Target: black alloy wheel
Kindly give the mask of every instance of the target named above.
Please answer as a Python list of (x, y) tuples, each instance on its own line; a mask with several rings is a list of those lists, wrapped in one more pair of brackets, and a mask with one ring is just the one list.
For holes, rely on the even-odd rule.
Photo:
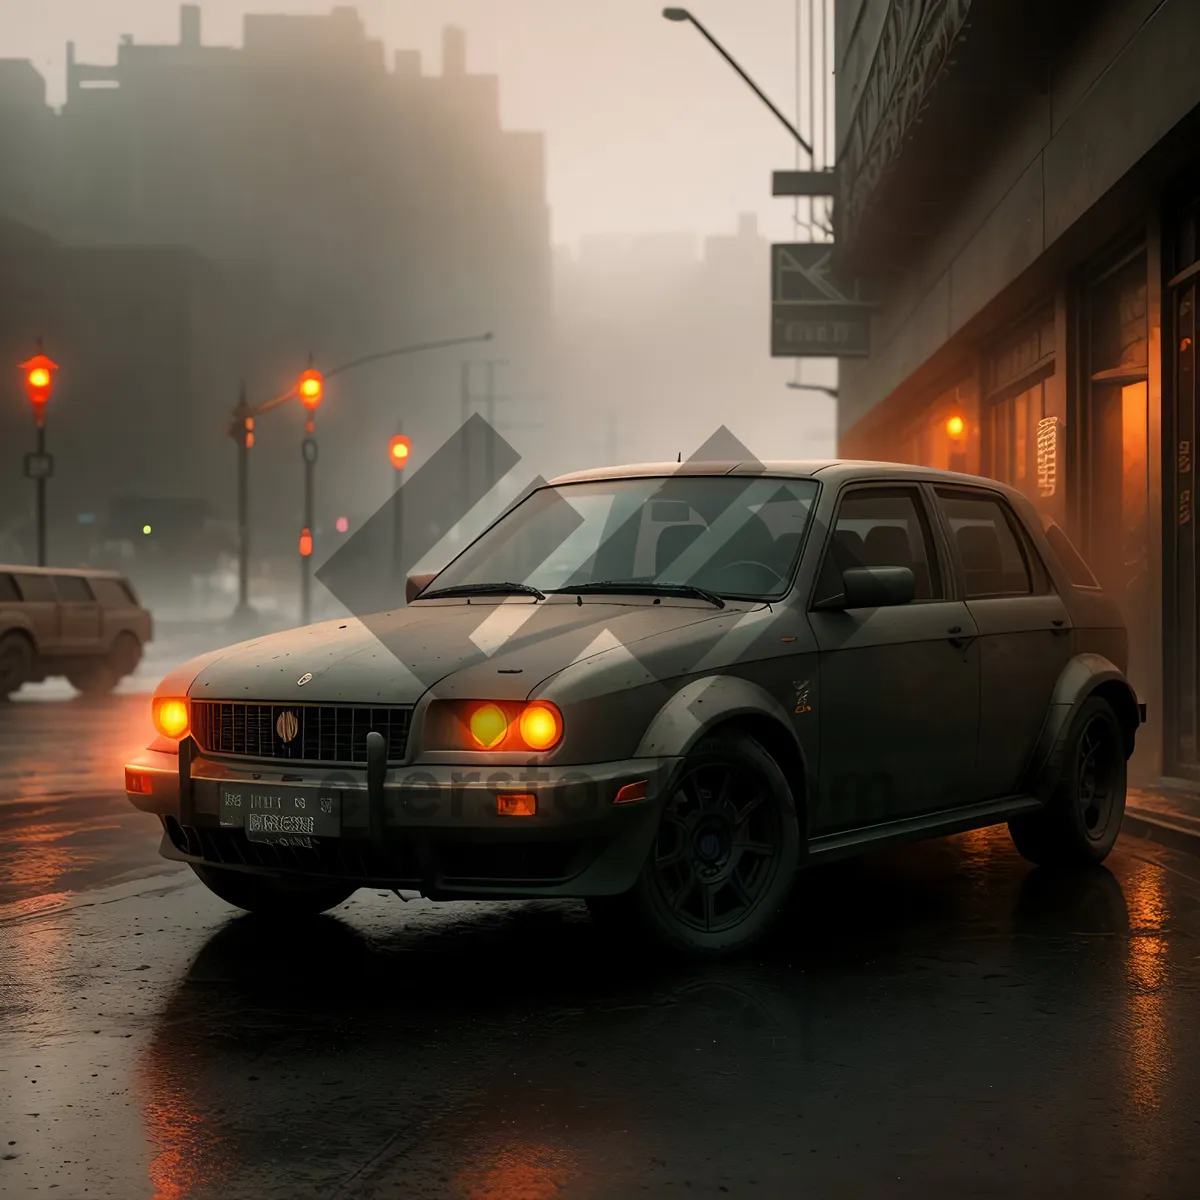
[(673, 948), (693, 955), (712, 956), (740, 951), (758, 939), (769, 929), (791, 889), (799, 859), (800, 835), (792, 794), (780, 767), (758, 743), (744, 734), (731, 734), (705, 738), (689, 754), (663, 806), (657, 835), (636, 887), (627, 896), (588, 902), (597, 917), (632, 916), (652, 935)]
[(1081, 864), (1101, 862), (1109, 853), (1119, 833), (1124, 814), (1127, 785), (1127, 749), (1120, 724), (1111, 705), (1101, 697), (1094, 695), (1087, 698), (1073, 717), (1066, 739), (1060, 777), (1044, 809), (1012, 820), (1008, 825), (1016, 848), (1026, 859), (1041, 864)]
[(6, 700), (14, 693), (30, 678), (33, 662), (32, 646), (26, 637), (18, 633), (10, 633), (0, 637), (0, 701)]

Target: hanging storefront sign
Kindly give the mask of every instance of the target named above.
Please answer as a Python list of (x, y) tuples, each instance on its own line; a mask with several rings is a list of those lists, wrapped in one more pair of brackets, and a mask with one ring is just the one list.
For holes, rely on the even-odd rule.
[(846, 284), (836, 279), (831, 270), (833, 243), (773, 244), (771, 258), (772, 284), (772, 323), (771, 352), (773, 357), (864, 357), (870, 352), (870, 315), (874, 305), (859, 299), (856, 285)]
[(1051, 416), (1040, 419), (1037, 426), (1036, 458), (1037, 484), (1039, 495), (1044, 498), (1054, 497), (1057, 490), (1058, 434), (1060, 423), (1057, 417)]

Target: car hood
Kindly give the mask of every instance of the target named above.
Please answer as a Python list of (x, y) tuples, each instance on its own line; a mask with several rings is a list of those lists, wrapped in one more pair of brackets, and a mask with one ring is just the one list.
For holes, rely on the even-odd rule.
[(193, 699), (342, 703), (411, 704), (432, 686), (445, 683), (448, 694), (456, 691), (454, 675), (478, 688), (486, 679), (489, 696), (522, 699), (542, 680), (569, 665), (611, 648), (614, 636), (626, 645), (706, 621), (720, 612), (703, 602), (604, 601), (555, 597), (536, 605), (522, 597), (501, 602), (429, 602), (361, 619), (345, 618), (258, 638), (198, 660), (188, 692)]

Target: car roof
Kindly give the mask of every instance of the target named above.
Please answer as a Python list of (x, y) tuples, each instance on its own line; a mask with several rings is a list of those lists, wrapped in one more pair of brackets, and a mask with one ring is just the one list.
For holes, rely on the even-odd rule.
[(909, 464), (880, 461), (840, 459), (814, 460), (745, 460), (721, 461), (655, 462), (604, 467), (564, 474), (551, 480), (550, 486), (611, 479), (658, 477), (681, 475), (715, 476), (720, 475), (760, 475), (789, 478), (818, 478), (832, 483), (858, 479), (887, 479), (984, 486), (1014, 496), (1014, 490), (994, 479)]
[(25, 575), (68, 576), (124, 581), (126, 577), (118, 572), (108, 570), (85, 568), (48, 568), (38, 567), (22, 564), (6, 564), (0, 563), (0, 573), (15, 573)]

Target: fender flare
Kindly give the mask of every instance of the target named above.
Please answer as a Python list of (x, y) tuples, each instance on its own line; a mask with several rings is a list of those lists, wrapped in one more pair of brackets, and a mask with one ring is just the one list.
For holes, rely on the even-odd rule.
[(1066, 737), (1075, 714), (1087, 699), (1103, 688), (1112, 702), (1126, 738), (1126, 758), (1132, 753), (1135, 733), (1140, 720), (1137, 696), (1125, 675), (1116, 665), (1101, 655), (1089, 652), (1074, 656), (1063, 669), (1053, 691), (1042, 728), (1027, 771), (1030, 793), (1043, 800), (1048, 800), (1061, 772), (1066, 745)]
[(675, 758), (681, 763), (693, 746), (716, 727), (731, 722), (755, 723), (749, 731), (776, 761), (788, 780), (803, 828), (807, 807), (815, 782), (810, 775), (807, 756), (785, 709), (771, 694), (758, 684), (737, 676), (713, 675), (692, 680), (669, 698), (650, 722), (635, 753), (636, 757)]
[(16, 633), (25, 636), (29, 641), (35, 657), (40, 651), (36, 635), (30, 623), (23, 616), (18, 615), (15, 620), (7, 621), (0, 629), (0, 638)]

